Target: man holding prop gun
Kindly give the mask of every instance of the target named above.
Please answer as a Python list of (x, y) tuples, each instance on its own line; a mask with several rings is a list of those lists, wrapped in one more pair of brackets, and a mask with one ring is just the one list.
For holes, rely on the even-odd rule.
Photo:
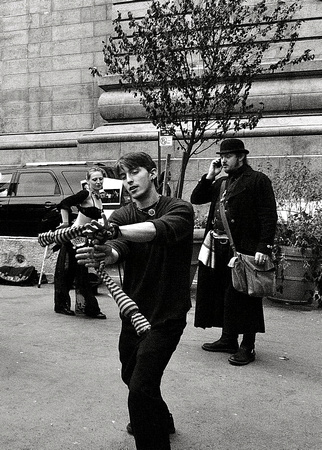
[(94, 246), (79, 248), (76, 255), (79, 264), (97, 268), (119, 262), (124, 262), (124, 280), (122, 289), (136, 304), (151, 326), (145, 333), (138, 335), (129, 318), (121, 312), (122, 326), (119, 341), (119, 352), (122, 365), (122, 379), (129, 389), (128, 403), (130, 422), (127, 427), (128, 432), (133, 433), (138, 450), (170, 450), (169, 433), (175, 433), (173, 420), (166, 404), (162, 397), (160, 388), (162, 375), (170, 359), (178, 344), (186, 324), (186, 315), (191, 306), (190, 297), (190, 265), (191, 261), (194, 218), (193, 208), (189, 203), (179, 199), (166, 197), (158, 194), (155, 183), (157, 175), (156, 165), (148, 154), (141, 152), (126, 154), (117, 161), (116, 168), (125, 188), (131, 195), (133, 202), (113, 212), (105, 226), (110, 228), (110, 222), (114, 225), (117, 238), (104, 243), (97, 239), (104, 231), (101, 225), (94, 221), (86, 227)]

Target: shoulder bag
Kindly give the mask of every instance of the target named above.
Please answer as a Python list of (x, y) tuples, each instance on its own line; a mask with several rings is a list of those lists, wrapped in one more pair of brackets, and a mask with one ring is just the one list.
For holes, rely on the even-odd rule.
[(245, 293), (252, 297), (258, 297), (275, 296), (276, 288), (275, 265), (268, 255), (264, 265), (256, 265), (254, 256), (244, 254), (237, 252), (232, 236), (226, 216), (224, 202), (226, 181), (223, 181), (220, 192), (220, 212), (222, 221), (234, 255), (231, 259), (228, 264), (232, 271), (232, 280), (233, 286), (237, 291)]

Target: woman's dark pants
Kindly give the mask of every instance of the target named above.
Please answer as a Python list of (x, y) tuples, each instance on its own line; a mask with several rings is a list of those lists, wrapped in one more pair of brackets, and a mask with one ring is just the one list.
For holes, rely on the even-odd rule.
[(83, 296), (85, 300), (85, 314), (92, 316), (96, 316), (101, 312), (96, 298), (91, 287), (87, 268), (78, 264), (75, 256), (76, 252), (71, 243), (67, 243), (61, 246), (58, 256), (56, 266), (54, 279), (55, 289), (54, 298), (55, 310), (59, 310), (65, 308), (70, 309), (71, 305), (70, 290), (72, 290), (75, 282), (75, 286)]

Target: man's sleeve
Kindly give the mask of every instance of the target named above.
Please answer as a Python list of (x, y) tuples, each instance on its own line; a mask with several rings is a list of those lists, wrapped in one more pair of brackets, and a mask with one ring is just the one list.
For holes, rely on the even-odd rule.
[(182, 200), (178, 200), (172, 202), (169, 206), (168, 211), (161, 217), (153, 220), (152, 221), (156, 229), (156, 233), (155, 242), (161, 242), (174, 243), (187, 238), (192, 235), (194, 224), (194, 211), (191, 204)]
[(260, 239), (257, 247), (257, 251), (263, 253), (269, 253), (271, 247), (274, 243), (274, 239), (276, 230), (277, 218), (276, 204), (274, 192), (270, 181), (268, 177), (262, 174), (258, 181), (256, 188), (256, 197), (258, 214), (260, 226)]
[(211, 202), (212, 198), (212, 188), (213, 180), (210, 180), (206, 178), (207, 174), (204, 174), (193, 191), (190, 199), (192, 204), (197, 204), (195, 205)]

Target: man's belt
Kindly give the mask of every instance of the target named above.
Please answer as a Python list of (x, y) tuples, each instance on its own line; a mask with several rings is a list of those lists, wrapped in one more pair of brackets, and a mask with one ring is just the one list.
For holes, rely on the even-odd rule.
[(211, 232), (213, 239), (214, 239), (221, 244), (226, 244), (229, 242), (229, 238), (228, 237), (225, 233), (220, 230), (212, 230)]
[(227, 238), (226, 232), (223, 230), (221, 230), (214, 228), (213, 231), (215, 234), (220, 236), (221, 235), (225, 235)]

